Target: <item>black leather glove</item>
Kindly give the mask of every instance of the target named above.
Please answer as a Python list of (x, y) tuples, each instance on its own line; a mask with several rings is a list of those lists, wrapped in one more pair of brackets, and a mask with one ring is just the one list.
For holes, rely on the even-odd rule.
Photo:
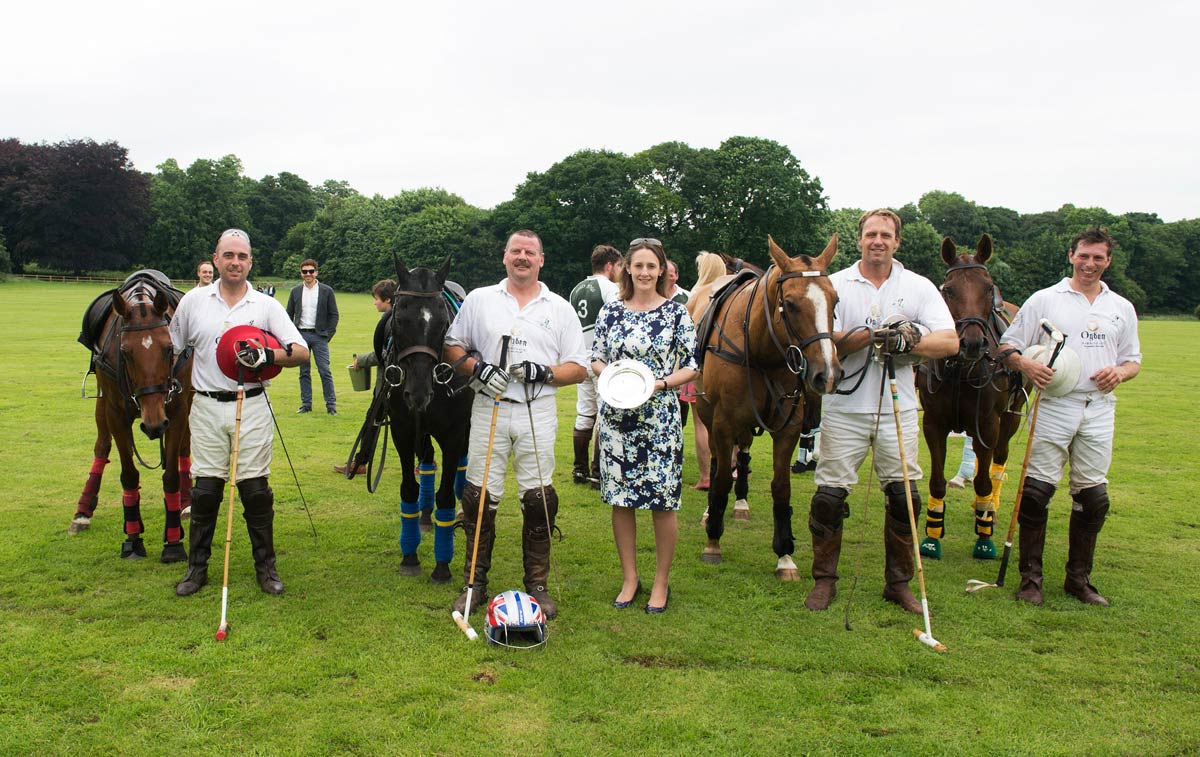
[(497, 397), (505, 391), (511, 378), (508, 373), (498, 366), (480, 360), (476, 362), (470, 382), (471, 387), (478, 392), (482, 392), (493, 398)]
[(268, 365), (274, 364), (274, 350), (249, 342), (242, 342), (236, 356), (239, 363), (248, 369), (256, 370)]
[(553, 381), (553, 370), (548, 366), (526, 361), (513, 366), (512, 374), (514, 379), (528, 384), (541, 383), (549, 383)]

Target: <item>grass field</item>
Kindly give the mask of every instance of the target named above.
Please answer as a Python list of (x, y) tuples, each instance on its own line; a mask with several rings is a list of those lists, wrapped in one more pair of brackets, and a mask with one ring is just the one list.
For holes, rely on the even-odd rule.
[[(1200, 323), (1150, 320), (1140, 327), (1146, 364), (1139, 379), (1120, 388), (1110, 518), (1101, 536), (1093, 581), (1113, 603), (1109, 609), (1087, 607), (1061, 593), (1069, 501), (1063, 493), (1053, 501), (1046, 550), (1046, 605), (1037, 609), (1015, 603), (1015, 554), (1008, 588), (966, 595), (967, 578), (994, 579), (998, 563), (973, 562), (971, 495), (957, 490), (948, 496), (945, 558), (926, 567), (934, 633), (950, 650), (941, 656), (912, 639), (915, 619), (882, 600), (882, 497), (852, 492), (839, 594), (830, 612), (810, 614), (801, 603), (811, 581), (776, 582), (763, 454), (752, 482), (753, 520), (728, 524), (721, 567), (700, 564), (702, 495), (686, 489), (670, 610), (662, 617), (608, 606), (620, 582), (607, 509), (593, 492), (569, 482), (573, 391), (561, 392), (556, 483), (562, 499), (555, 591), (561, 610), (543, 650), (520, 652), (467, 642), (450, 621), (449, 606), (459, 587), (398, 576), (398, 472), (393, 465), (376, 495), (333, 474), (330, 465), (344, 460), (370, 396), (351, 392), (343, 364), (367, 346), (375, 317), (368, 295), (338, 295), (343, 318), (333, 350), (341, 416), (299, 415), (295, 370), (278, 378), (270, 394), (320, 536), (315, 543), (278, 443), (272, 480), (277, 499), (276, 539), (286, 595), (272, 598), (259, 592), (240, 515), (235, 525), (228, 641), (215, 642), (221, 587), (178, 600), (172, 590), (185, 568), (157, 562), (157, 540), (148, 538), (151, 560), (122, 562), (119, 465), (109, 465), (91, 530), (75, 537), (66, 534), (93, 453), (92, 401), (78, 397), (87, 352), (74, 342), (84, 307), (104, 288), (91, 284), (0, 283), (0, 548), (0, 754), (703, 754), (878, 753), (1006, 754), (1183, 754), (1200, 752), (1200, 519), (1197, 515), (1196, 397), (1200, 395)], [(519, 510), (511, 489), (501, 508), (491, 588), (520, 586)], [(812, 476), (793, 477), (798, 562), (806, 575), (811, 555), (805, 527)], [(158, 474), (143, 474), (143, 512), (149, 536), (162, 531)], [(652, 573), (649, 518), (639, 520), (643, 577)], [(841, 623), (861, 546), (861, 569), (848, 633)], [(997, 529), (1006, 530), (1015, 485), (1009, 484)], [(427, 572), (432, 563), (432, 541), (420, 546)], [(689, 458), (684, 480), (695, 482), (695, 463)], [(1020, 465), (1025, 434), (1012, 455)]]

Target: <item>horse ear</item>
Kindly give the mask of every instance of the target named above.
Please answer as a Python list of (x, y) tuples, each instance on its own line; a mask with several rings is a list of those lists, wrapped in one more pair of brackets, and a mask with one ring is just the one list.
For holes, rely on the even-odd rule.
[(819, 257), (815, 261), (814, 268), (818, 270), (827, 270), (837, 252), (839, 238), (837, 233), (835, 232), (830, 239), (826, 247)]
[(941, 249), (941, 257), (947, 266), (953, 265), (958, 254), (956, 245), (950, 236), (944, 237)]
[(153, 304), (155, 310), (160, 313), (167, 313), (169, 306), (169, 301), (164, 290), (160, 289), (157, 289), (154, 297)]
[(993, 243), (989, 234), (985, 233), (980, 237), (975, 258), (976, 263), (984, 264), (991, 256), (993, 252)]
[(119, 290), (114, 290), (113, 294), (112, 305), (113, 309), (119, 316), (124, 317), (127, 315), (128, 309), (128, 305), (126, 301)]
[(406, 280), (409, 272), (407, 267), (405, 266), (397, 253), (393, 251), (392, 255), (394, 262), (398, 283)]
[(437, 275), (439, 283), (444, 284), (448, 276), (450, 269), (453, 256), (448, 254), (440, 269), (437, 271)]
[(768, 234), (768, 245), (770, 256), (778, 267), (785, 272), (791, 270), (791, 260), (787, 253), (780, 248), (774, 240), (772, 236)]

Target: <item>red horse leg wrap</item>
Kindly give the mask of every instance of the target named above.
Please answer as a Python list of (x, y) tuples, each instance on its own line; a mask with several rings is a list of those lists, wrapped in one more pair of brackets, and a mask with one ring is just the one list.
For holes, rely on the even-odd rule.
[(187, 508), (191, 506), (191, 460), (189, 456), (181, 456), (179, 460), (180, 484), (180, 498), (181, 508)]
[(127, 536), (134, 536), (142, 534), (145, 528), (140, 515), (140, 486), (137, 490), (123, 490), (124, 531)]
[(179, 492), (164, 494), (166, 510), (164, 537), (165, 542), (172, 543), (181, 541), (183, 534), (180, 515), (181, 509), (181, 498)]
[(109, 461), (103, 458), (94, 458), (86, 483), (78, 503), (77, 513), (90, 517), (94, 512), (103, 474), (104, 468)]

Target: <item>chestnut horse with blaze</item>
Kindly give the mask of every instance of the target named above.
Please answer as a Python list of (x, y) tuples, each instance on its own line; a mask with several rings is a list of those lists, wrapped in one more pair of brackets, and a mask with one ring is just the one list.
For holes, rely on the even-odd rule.
[(85, 315), (84, 333), (79, 340), (92, 348), (99, 392), (95, 406), (96, 438), (93, 463), (68, 532), (74, 534), (87, 529), (97, 505), (103, 471), (115, 440), (120, 458), (125, 540), (121, 550), (121, 558), (144, 559), (146, 550), (141, 536), (145, 529), (140, 512), (140, 488), (132, 423), (140, 418), (140, 429), (149, 439), (161, 442), (162, 478), (166, 513), (161, 561), (167, 563), (187, 560), (180, 512), (190, 505), (190, 438), (188, 420), (191, 401), (191, 354), (176, 355), (167, 328), (181, 293), (170, 287), (169, 281), (140, 271), (111, 293), (111, 305), (105, 308), (102, 295), (88, 311), (97, 318), (90, 326)]
[(978, 460), (973, 481), (976, 541), (972, 555), (977, 559), (994, 559), (998, 556), (992, 538), (995, 516), (1004, 479), (1010, 440), (1018, 427), (1025, 398), (1020, 375), (1007, 370), (1001, 362), (999, 338), (1017, 312), (1017, 306), (1004, 302), (985, 265), (993, 253), (991, 236), (984, 234), (979, 240), (975, 254), (959, 254), (952, 239), (945, 237), (940, 255), (948, 267), (941, 291), (955, 322), (960, 347), (958, 354), (945, 359), (926, 361), (918, 370), (917, 384), (923, 409), (923, 432), (931, 457), (928, 503), (926, 517), (926, 537), (919, 548), (923, 556), (939, 560), (944, 532), (945, 463), (948, 435), (952, 430), (969, 434)]
[(725, 296), (718, 293), (709, 307), (717, 310), (700, 318), (712, 325), (700, 333), (702, 372), (696, 411), (709, 429), (712, 473), (709, 494), (708, 542), (700, 559), (709, 564), (721, 563), (720, 543), (732, 480), (732, 459), (735, 446), (746, 453), (758, 429), (769, 431), (773, 442), (773, 473), (771, 486), (774, 522), (773, 548), (778, 558), (775, 576), (782, 580), (799, 580), (798, 570), (792, 558), (794, 542), (791, 526), (791, 463), (802, 428), (806, 393), (830, 393), (842, 374), (831, 332), (836, 293), (825, 272), (837, 250), (836, 234), (818, 258), (800, 255), (792, 259), (769, 237), (768, 245), (773, 264), (761, 277), (731, 284), (736, 288)]

